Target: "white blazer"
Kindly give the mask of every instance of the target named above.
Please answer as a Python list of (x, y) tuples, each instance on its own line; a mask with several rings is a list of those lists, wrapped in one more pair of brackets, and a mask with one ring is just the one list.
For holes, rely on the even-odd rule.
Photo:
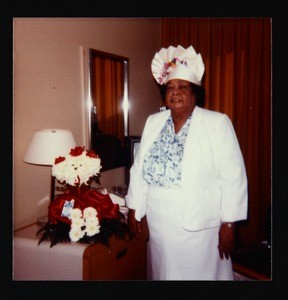
[[(182, 225), (186, 230), (195, 231), (219, 226), (223, 222), (234, 222), (247, 218), (247, 178), (241, 150), (232, 124), (227, 115), (201, 108), (196, 106), (193, 111), (184, 151), (182, 163), (182, 169), (181, 192), (179, 192), (179, 203), (182, 207)], [(131, 209), (135, 209), (135, 216), (138, 221), (145, 216), (147, 204), (147, 193), (148, 185), (142, 175), (144, 157), (152, 144), (159, 134), (167, 119), (171, 114), (171, 110), (150, 115), (147, 119), (142, 135), (139, 149), (133, 165), (130, 170), (130, 182), (126, 199), (126, 205)]]

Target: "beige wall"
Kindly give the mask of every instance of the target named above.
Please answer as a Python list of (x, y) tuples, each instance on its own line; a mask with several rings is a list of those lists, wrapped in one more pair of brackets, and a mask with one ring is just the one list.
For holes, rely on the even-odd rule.
[[(39, 217), (47, 215), (50, 187), (50, 167), (33, 165), (23, 162), (23, 157), (35, 130), (47, 128), (56, 128), (71, 129), (78, 145), (86, 145), (84, 103), (85, 103), (83, 49), (91, 48), (124, 56), (129, 58), (129, 98), (130, 102), (129, 121), (129, 135), (140, 135), (146, 118), (150, 113), (156, 112), (161, 104), (158, 90), (153, 80), (150, 68), (151, 61), (155, 52), (159, 50), (161, 34), (160, 27), (160, 19), (129, 18), (14, 18), (14, 80), (13, 107), (14, 111), (13, 144), (14, 149), (13, 174), (14, 180), (13, 184), (14, 230), (32, 223)], [(112, 185), (124, 185), (124, 167), (101, 173), (101, 184), (109, 189)]]

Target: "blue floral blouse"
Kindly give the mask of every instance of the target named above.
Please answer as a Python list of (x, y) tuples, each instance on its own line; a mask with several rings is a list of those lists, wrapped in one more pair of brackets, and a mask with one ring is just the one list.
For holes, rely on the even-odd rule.
[(181, 163), (183, 156), (184, 148), (189, 127), (191, 120), (191, 115), (187, 120), (179, 132), (175, 135), (173, 122), (171, 115), (167, 120), (158, 137), (151, 146), (144, 159), (143, 168), (143, 175), (148, 184), (155, 186), (162, 187), (179, 188), (181, 185)]

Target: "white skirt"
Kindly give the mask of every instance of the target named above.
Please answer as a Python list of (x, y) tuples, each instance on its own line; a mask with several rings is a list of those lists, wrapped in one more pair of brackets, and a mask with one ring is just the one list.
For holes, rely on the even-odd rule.
[(179, 189), (150, 187), (148, 193), (147, 219), (149, 231), (149, 248), (151, 263), (152, 280), (234, 280), (232, 265), (230, 258), (221, 260), (218, 249), (218, 237), (219, 227), (198, 231), (187, 231), (182, 226), (181, 214), (179, 202)]

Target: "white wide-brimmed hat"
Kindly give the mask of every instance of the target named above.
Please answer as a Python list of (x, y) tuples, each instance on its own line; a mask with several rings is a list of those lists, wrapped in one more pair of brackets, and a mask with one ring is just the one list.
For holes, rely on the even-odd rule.
[(201, 85), (201, 80), (204, 73), (205, 69), (201, 54), (197, 54), (192, 46), (190, 46), (186, 49), (179, 45), (178, 44), (177, 48), (171, 46), (167, 48), (163, 48), (158, 52), (155, 55), (152, 61), (151, 67), (152, 73), (157, 82), (161, 85), (166, 84), (169, 80), (174, 79), (183, 79), (198, 85)]

